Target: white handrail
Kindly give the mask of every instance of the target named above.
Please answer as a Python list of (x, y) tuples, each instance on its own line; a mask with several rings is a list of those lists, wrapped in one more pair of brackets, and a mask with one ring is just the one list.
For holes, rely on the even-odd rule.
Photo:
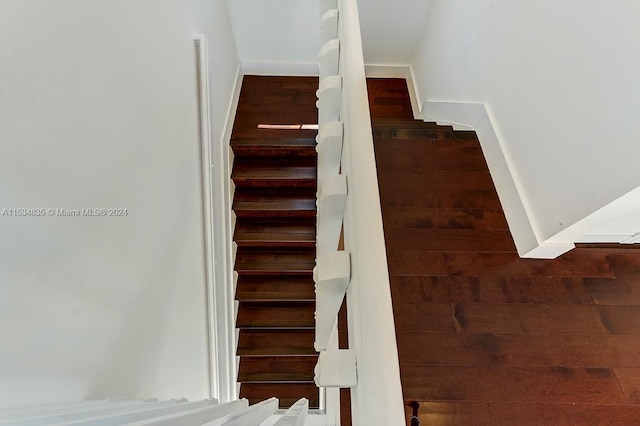
[(138, 426), (242, 426), (267, 424), (277, 426), (301, 426), (305, 424), (312, 426), (332, 424), (323, 413), (309, 413), (309, 400), (301, 398), (286, 411), (282, 410), (277, 413), (279, 401), (276, 397), (252, 405), (244, 398), (220, 404), (214, 399), (190, 402), (184, 398), (164, 401), (150, 400), (125, 400), (80, 401), (72, 403), (25, 407), (18, 409), (0, 410), (0, 424), (15, 425), (47, 425), (70, 426), (74, 425), (97, 426), (123, 425)]
[[(348, 310), (349, 349), (355, 353), (357, 374), (351, 387), (352, 415), (355, 425), (404, 425), (404, 412), (386, 254), (369, 108), (357, 0), (337, 0), (338, 14), (325, 12), (324, 17), (338, 15), (339, 63), (339, 77), (342, 83), (340, 91), (333, 91), (340, 96), (338, 116), (343, 126), (343, 142), (340, 166), (341, 173), (346, 176), (348, 187), (343, 220), (344, 232), (344, 250), (350, 255), (351, 275), (346, 294)], [(336, 104), (329, 99), (324, 99), (318, 104), (321, 127), (325, 117), (334, 119), (335, 112), (323, 110), (323, 106)], [(328, 93), (329, 82), (338, 79), (329, 76), (323, 79), (319, 93)], [(330, 380), (326, 381), (321, 377), (316, 382), (332, 384)], [(318, 216), (325, 214), (319, 205)], [(329, 352), (337, 348), (326, 348)]]

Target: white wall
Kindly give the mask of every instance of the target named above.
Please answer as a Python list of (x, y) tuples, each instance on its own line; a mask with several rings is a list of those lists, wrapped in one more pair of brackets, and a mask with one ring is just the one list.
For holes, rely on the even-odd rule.
[(577, 222), (640, 185), (640, 171), (636, 161), (640, 153), (640, 128), (635, 125), (640, 88), (640, 56), (633, 54), (640, 46), (640, 30), (635, 22), (640, 12), (640, 4), (631, 0), (605, 3), (594, 0), (556, 2), (549, 0), (525, 3), (506, 0), (432, 0), (422, 39), (412, 64), (419, 96), (424, 101), (439, 101), (484, 103), (491, 114), (495, 129), (539, 241), (548, 240)]
[[(239, 54), (245, 74), (298, 75), (318, 75), (319, 29), (319, 0), (227, 0)], [(353, 0), (358, 3), (363, 41), (365, 63), (379, 65), (409, 65), (423, 30), (429, 0), (371, 0), (361, 1)]]
[(0, 217), (0, 406), (113, 396), (205, 398), (208, 394), (207, 342), (195, 50), (191, 34), (204, 31), (211, 39), (214, 144), (219, 142), (238, 63), (223, 1), (133, 0), (57, 0), (0, 0), (0, 209), (21, 208), (127, 208), (127, 217)]
[(430, 0), (358, 0), (358, 7), (360, 16), (365, 64), (388, 65), (409, 65), (412, 59), (423, 31)]
[(319, 0), (228, 0), (227, 3), (240, 59), (246, 74), (303, 75), (318, 75), (319, 36)]

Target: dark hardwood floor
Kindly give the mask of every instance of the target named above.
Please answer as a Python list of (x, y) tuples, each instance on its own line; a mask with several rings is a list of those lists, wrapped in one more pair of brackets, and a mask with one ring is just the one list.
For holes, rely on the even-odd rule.
[(424, 425), (640, 425), (640, 251), (632, 248), (580, 247), (554, 260), (519, 259), (475, 134), (413, 121), (404, 80), (370, 80), (369, 87), (380, 188), (404, 397), (407, 405), (412, 401), (420, 402), (419, 417)]

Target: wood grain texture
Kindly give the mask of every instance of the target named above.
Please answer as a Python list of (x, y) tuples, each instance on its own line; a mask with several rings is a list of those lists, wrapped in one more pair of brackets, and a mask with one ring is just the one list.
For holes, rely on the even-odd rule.
[(384, 206), (382, 213), (384, 218), (385, 229), (403, 228), (416, 229), (422, 228), (451, 229), (476, 229), (499, 230), (508, 230), (508, 226), (503, 214), (500, 210), (452, 208), (434, 208), (430, 209), (426, 208), (401, 208)]
[(513, 402), (554, 402), (608, 404), (624, 404), (626, 399), (612, 370), (604, 368), (564, 367), (545, 367), (541, 368), (501, 366), (497, 367), (482, 367), (423, 365), (401, 365), (401, 371), (404, 378), (403, 384), (407, 394), (414, 395), (416, 400), (435, 401), (490, 401)]
[[(449, 402), (431, 401), (419, 401), (420, 407), (418, 412), (418, 416), (422, 425), (440, 425), (444, 426), (451, 425), (464, 425), (489, 426), (494, 424), (492, 418), (488, 403)], [(408, 425), (412, 412), (411, 407), (405, 403), (405, 412)]]
[(406, 95), (408, 91), (405, 79), (392, 79), (370, 78), (367, 81), (367, 86), (370, 110), (372, 118), (396, 118), (409, 120), (413, 120), (413, 113), (410, 100)]
[(242, 275), (238, 277), (236, 288), (236, 299), (240, 301), (311, 301), (315, 300), (315, 285), (311, 273), (295, 275), (286, 274), (267, 276), (262, 276)]
[(256, 328), (260, 327), (269, 328), (313, 328), (315, 324), (314, 311), (315, 313), (315, 302), (299, 301), (294, 302), (288, 301), (286, 302), (273, 302), (269, 303), (249, 302), (241, 302), (238, 311), (236, 322), (237, 328)]
[[(383, 100), (377, 102), (373, 115), (373, 132), (404, 397), (408, 421), (410, 401), (419, 401), (422, 425), (635, 425), (640, 421), (640, 249), (616, 246), (583, 245), (555, 260), (521, 259), (517, 255), (478, 140), (468, 132), (462, 134), (447, 127), (438, 128), (432, 123), (421, 123), (408, 117), (399, 120), (397, 103), (389, 101), (390, 109), (385, 116)], [(391, 83), (389, 93), (399, 94), (401, 84)]]
[(245, 356), (240, 359), (238, 378), (239, 382), (271, 382), (275, 381), (284, 382), (312, 382), (314, 378), (313, 370), (317, 362), (317, 356), (310, 356), (306, 357), (296, 356), (261, 356), (251, 357)]
[(477, 303), (492, 304), (515, 303), (546, 304), (590, 304), (592, 299), (588, 289), (581, 279), (570, 277), (547, 277), (541, 276), (507, 277), (441, 276), (393, 276), (391, 280), (393, 296), (400, 301), (414, 301), (454, 303)]
[(248, 328), (244, 329), (240, 329), (237, 353), (238, 355), (265, 356), (271, 356), (276, 355), (285, 356), (290, 355), (313, 356), (317, 355), (313, 345), (315, 337), (315, 331), (310, 328), (270, 328), (266, 329), (254, 328)]
[(640, 414), (640, 406), (635, 406), (615, 404), (616, 405), (569, 403), (547, 403), (543, 404), (531, 403), (489, 403), (494, 426), (510, 426), (514, 425), (533, 426), (543, 425), (556, 426), (575, 425), (624, 426), (637, 424)]
[(313, 220), (284, 220), (270, 221), (265, 219), (259, 220), (244, 217), (240, 217), (237, 221), (234, 233), (234, 241), (240, 246), (263, 247), (315, 247), (316, 233), (316, 227)]
[(640, 305), (640, 279), (636, 278), (606, 279), (598, 279), (591, 278), (583, 280), (588, 288), (596, 304), (607, 305)]
[(621, 336), (612, 336), (607, 334), (583, 333), (516, 334), (502, 333), (462, 333), (419, 331), (404, 331), (399, 329), (397, 335), (400, 356), (402, 364), (428, 364), (478, 366), (527, 366), (542, 367), (565, 366), (583, 366), (605, 368), (613, 365), (628, 368), (640, 368), (640, 336), (625, 335)]
[(311, 408), (319, 408), (319, 394), (313, 380), (317, 354), (314, 348), (314, 332), (315, 290), (311, 272), (315, 264), (316, 201), (316, 130), (259, 128), (260, 124), (275, 125), (317, 124), (316, 97), (318, 78), (297, 78), (245, 76), (233, 128), (231, 144), (234, 160), (231, 176), (235, 186), (233, 208), (237, 219), (233, 238), (238, 247), (235, 260), (235, 270), (238, 275), (235, 299), (239, 301), (236, 325), (240, 330), (237, 353), (240, 357), (239, 371), (240, 397), (246, 397), (253, 403), (274, 396), (280, 398), (280, 408), (286, 408), (303, 396), (309, 398)]

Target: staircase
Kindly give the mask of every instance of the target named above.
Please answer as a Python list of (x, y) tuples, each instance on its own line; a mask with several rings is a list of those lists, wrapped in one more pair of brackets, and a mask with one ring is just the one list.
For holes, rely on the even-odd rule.
[(288, 407), (302, 397), (309, 399), (310, 408), (319, 408), (319, 392), (313, 380), (317, 354), (314, 348), (314, 325), (315, 297), (312, 270), (315, 265), (316, 217), (316, 129), (259, 128), (260, 125), (317, 124), (316, 97), (318, 78), (244, 76), (231, 144), (234, 155), (232, 179), (236, 187), (233, 204), (236, 220), (234, 239), (237, 245), (235, 268), (238, 275), (236, 298), (239, 304), (236, 326), (239, 330), (238, 354), (240, 358), (238, 378), (241, 398), (246, 398), (252, 403), (274, 396), (279, 399), (281, 408)]

